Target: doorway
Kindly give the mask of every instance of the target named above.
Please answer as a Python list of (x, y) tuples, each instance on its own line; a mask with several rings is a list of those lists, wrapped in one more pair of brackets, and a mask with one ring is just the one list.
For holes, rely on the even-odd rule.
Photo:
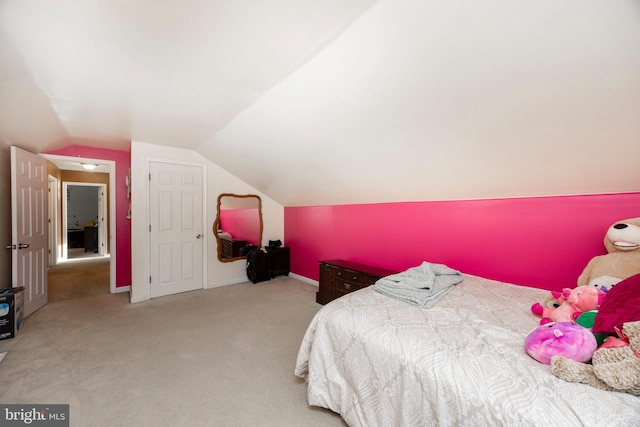
[[(54, 261), (49, 267), (48, 275), (50, 286), (59, 283), (64, 287), (62, 300), (74, 295), (80, 296), (116, 292), (116, 247), (115, 243), (116, 233), (115, 227), (108, 224), (115, 224), (115, 161), (44, 154), (42, 156), (54, 164), (60, 172), (60, 178), (52, 177), (51, 181), (58, 179), (58, 194), (49, 198), (56, 206), (49, 210), (58, 215), (57, 220), (50, 218), (59, 227), (57, 232), (51, 233), (53, 242), (48, 248), (57, 255), (51, 257)], [(75, 212), (76, 219), (68, 220), (68, 188), (72, 193), (77, 190), (88, 189), (99, 193), (97, 202), (91, 204), (97, 218), (86, 218)], [(72, 252), (77, 252), (80, 256), (69, 256), (69, 236), (67, 229), (77, 226), (74, 230), (82, 229), (82, 249), (72, 247)], [(105, 174), (108, 182), (94, 182), (98, 173)], [(95, 237), (95, 245), (91, 241), (87, 247), (84, 242), (85, 228), (88, 234), (88, 241)], [(93, 170), (83, 169), (83, 164), (96, 165)], [(79, 231), (74, 231), (77, 245)], [(54, 294), (50, 294), (52, 301), (56, 299)]]
[(106, 255), (106, 232), (108, 228), (107, 219), (104, 214), (107, 210), (106, 198), (107, 190), (106, 184), (81, 182), (63, 182), (62, 214), (63, 260), (80, 259), (102, 257)]

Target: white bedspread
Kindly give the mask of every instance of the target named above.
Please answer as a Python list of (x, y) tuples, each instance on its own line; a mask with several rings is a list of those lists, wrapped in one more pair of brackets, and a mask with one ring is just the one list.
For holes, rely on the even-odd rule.
[(367, 288), (351, 293), (324, 306), (312, 320), (301, 344), (295, 368), (295, 375), (308, 379), (308, 404), (327, 408), (339, 413), (350, 426), (578, 426), (640, 426), (640, 398), (627, 394), (599, 390), (586, 385), (565, 382), (552, 375), (548, 366), (535, 361), (526, 354), (523, 345), (525, 337), (539, 322), (528, 310), (533, 303), (544, 299), (548, 293), (542, 290), (505, 284), (465, 274), (464, 280), (433, 308), (425, 309), (387, 297)]

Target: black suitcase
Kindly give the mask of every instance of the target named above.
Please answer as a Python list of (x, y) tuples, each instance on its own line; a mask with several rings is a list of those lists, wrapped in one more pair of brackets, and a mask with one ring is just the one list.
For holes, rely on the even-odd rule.
[(272, 277), (283, 275), (288, 276), (290, 271), (290, 251), (289, 247), (279, 247), (275, 248), (266, 248), (270, 255), (271, 255), (272, 261), (271, 273)]
[(256, 283), (269, 280), (271, 279), (271, 255), (259, 249), (253, 249), (247, 255), (247, 262), (246, 266), (247, 276), (252, 283)]

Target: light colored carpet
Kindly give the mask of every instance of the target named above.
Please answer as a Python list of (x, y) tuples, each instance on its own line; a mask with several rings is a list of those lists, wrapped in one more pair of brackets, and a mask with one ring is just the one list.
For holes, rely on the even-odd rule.
[(270, 281), (256, 284), (247, 283), (185, 293), (134, 304), (128, 303), (128, 294), (102, 294), (62, 300), (50, 303), (26, 319), (24, 326), (16, 338), (0, 341), (0, 352), (8, 351), (0, 365), (0, 401), (4, 403), (69, 403), (71, 426), (346, 426), (341, 418), (330, 411), (307, 406), (306, 383), (293, 375), (296, 354), (306, 327), (320, 306), (315, 303), (315, 287), (289, 277), (282, 276)]
[(57, 264), (57, 265), (49, 267), (48, 276), (48, 302), (50, 303), (63, 300), (110, 293), (110, 258), (96, 258), (80, 259)]

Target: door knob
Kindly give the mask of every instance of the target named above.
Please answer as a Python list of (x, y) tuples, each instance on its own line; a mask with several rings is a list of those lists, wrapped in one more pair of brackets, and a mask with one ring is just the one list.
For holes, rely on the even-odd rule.
[(201, 234), (197, 234), (196, 238), (199, 239), (203, 236)]
[(24, 249), (29, 248), (29, 244), (25, 244), (19, 243), (18, 245), (18, 249)]
[(10, 244), (11, 245), (6, 245), (5, 248), (8, 249), (13, 250), (11, 249), (16, 249), (16, 245)]

